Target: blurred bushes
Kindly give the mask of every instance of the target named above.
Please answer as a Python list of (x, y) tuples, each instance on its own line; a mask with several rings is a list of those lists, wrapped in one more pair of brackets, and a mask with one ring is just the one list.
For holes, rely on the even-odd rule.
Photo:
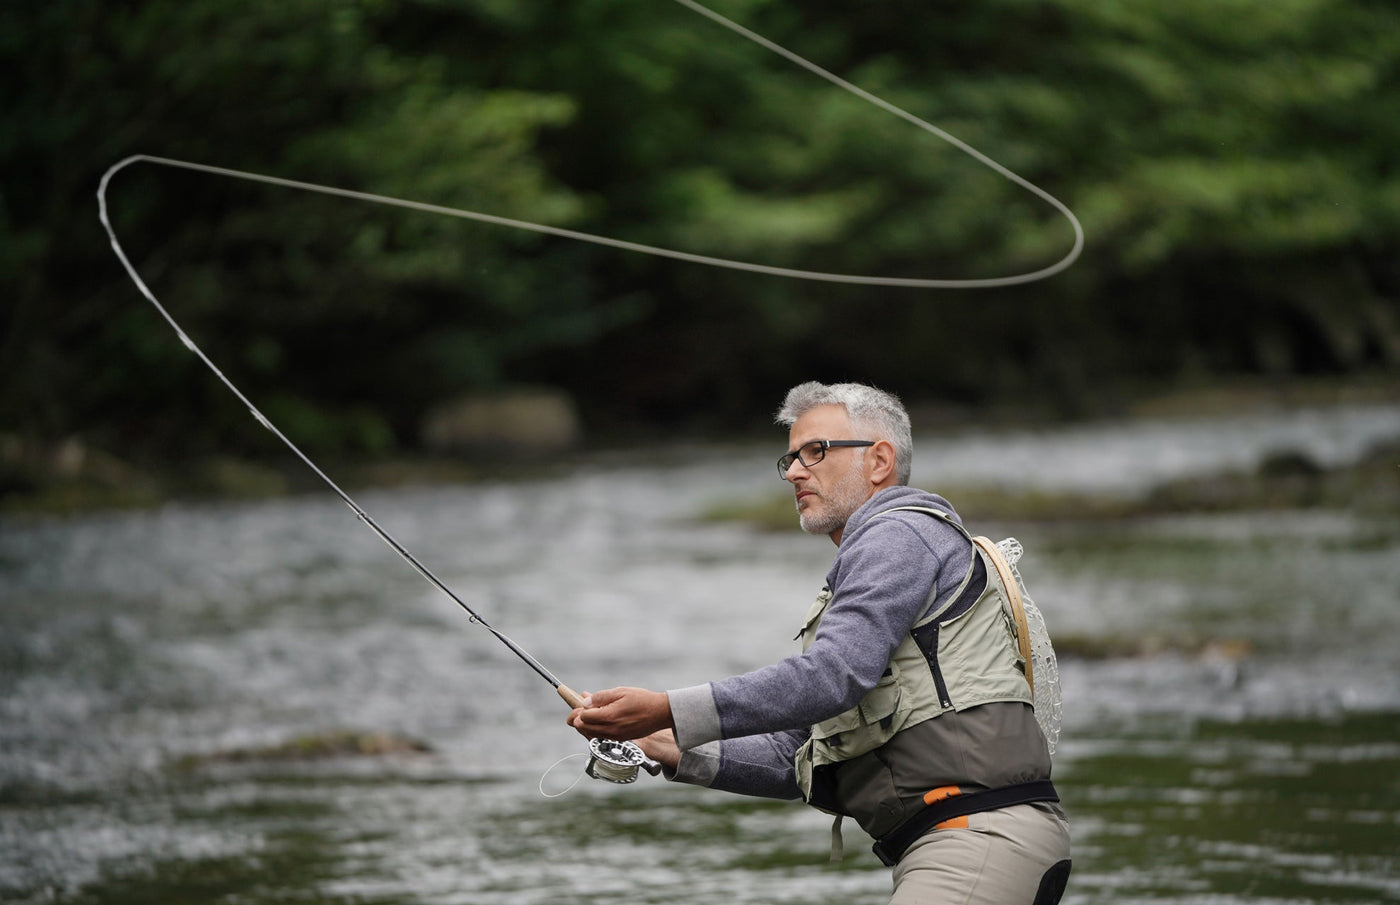
[[(763, 421), (784, 387), (805, 378), (873, 380), (910, 398), (973, 405), (1020, 399), (1068, 414), (1097, 412), (1140, 386), (1249, 374), (1277, 377), (1400, 372), (1400, 7), (1377, 0), (1140, 0), (994, 0), (953, 8), (896, 0), (876, 5), (727, 0), (716, 9), (963, 139), (1065, 200), (1084, 221), (1090, 244), (1077, 266), (1047, 283), (992, 292), (933, 293), (834, 286), (724, 272), (492, 227), (142, 165), (119, 174), (109, 196), (119, 236), (151, 287), (215, 361), (307, 451), (377, 456), (414, 446), (424, 411), (447, 398), (523, 384), (560, 386), (576, 397), (589, 424), (606, 431), (723, 428)], [(93, 193), (104, 169), (141, 152), (470, 209), (703, 253), (820, 270), (931, 277), (990, 276), (1044, 267), (1070, 247), (1070, 229), (1054, 212), (953, 149), (673, 4), (594, 0), (55, 1), (1, 9), (0, 272), (6, 277), (0, 431), (32, 441), (73, 436), (138, 460), (199, 452), (266, 453), (272, 441), (182, 347), (126, 280), (99, 230)]]

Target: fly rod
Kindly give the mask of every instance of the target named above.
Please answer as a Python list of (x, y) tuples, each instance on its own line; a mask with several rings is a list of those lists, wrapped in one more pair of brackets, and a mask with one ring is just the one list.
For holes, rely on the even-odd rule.
[(108, 169), (101, 179), (98, 191), (99, 215), (114, 251), (127, 273), (142, 294), (171, 326), (187, 349), (196, 355), (247, 408), (251, 415), (264, 427), (270, 431), (297, 457), (333, 490), (357, 517), (424, 578), (446, 595), (468, 614), (472, 622), (488, 630), (513, 653), (553, 687), (562, 699), (575, 709), (584, 705), (583, 697), (563, 683), (524, 648), (489, 623), (373, 518), (255, 406), (245, 395), (200, 348), (156, 297), (133, 266), (116, 236), (108, 215), (106, 193), (111, 177), (127, 165), (142, 160), (167, 162), (138, 155), (122, 160)]
[[(104, 173), (98, 188), (99, 216), (114, 252), (141, 293), (170, 325), (187, 349), (209, 368), (260, 424), (272, 433), (315, 474), (331, 488), (356, 516), (417, 572), (465, 611), (472, 622), (486, 629), (551, 686), (572, 709), (585, 706), (584, 698), (564, 683), (519, 644), (490, 624), (372, 517), (248, 399), (245, 395), (200, 348), (156, 297), (133, 266), (116, 236), (108, 215), (106, 191), (112, 176), (127, 165), (142, 160), (199, 170), (214, 169), (137, 155), (118, 162)], [(640, 768), (655, 776), (660, 772), (660, 765), (648, 757), (635, 742), (592, 739), (585, 773), (594, 778), (615, 783), (635, 782)]]

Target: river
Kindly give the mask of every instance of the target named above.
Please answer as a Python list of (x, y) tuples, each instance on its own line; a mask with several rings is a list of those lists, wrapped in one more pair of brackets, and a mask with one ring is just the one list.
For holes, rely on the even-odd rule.
[[(797, 804), (746, 800), (644, 777), (627, 787), (579, 778), (582, 747), (551, 688), (441, 592), (416, 575), (329, 493), (250, 503), (180, 502), (149, 511), (0, 519), (0, 897), (14, 903), (346, 903), (780, 903), (884, 903), (890, 879), (848, 824), (846, 860), (827, 865), (829, 820)], [(1028, 549), (1021, 569), (1055, 636), (1074, 640), (1060, 657), (1065, 716), (1054, 774), (1073, 824), (1075, 866), (1065, 903), (1397, 903), (1400, 888), (1400, 517), (1330, 509), (1147, 517), (1120, 522), (983, 523), (963, 512), (977, 533), (1018, 536)], [(478, 612), (578, 690), (623, 684), (678, 688), (782, 658), (833, 553), (826, 540), (696, 518), (711, 505), (783, 492), (772, 467), (783, 438), (766, 447), (688, 446), (598, 456), (543, 479), (367, 491), (357, 501)], [(1299, 449), (1323, 465), (1346, 465), (1378, 441), (1400, 437), (1400, 406), (1364, 406), (918, 437), (915, 483), (1130, 494), (1160, 481), (1251, 466), (1273, 451)], [(282, 756), (294, 740), (342, 732), (418, 741), (427, 749), (322, 758)]]

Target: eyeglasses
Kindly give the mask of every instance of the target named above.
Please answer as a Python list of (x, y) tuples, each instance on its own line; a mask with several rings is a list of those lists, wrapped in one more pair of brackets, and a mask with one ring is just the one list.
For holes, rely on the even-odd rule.
[(874, 446), (876, 441), (852, 440), (813, 440), (798, 449), (784, 455), (777, 460), (777, 465), (780, 476), (785, 480), (788, 471), (794, 462), (800, 462), (805, 467), (810, 468), (823, 460), (829, 448), (866, 447)]

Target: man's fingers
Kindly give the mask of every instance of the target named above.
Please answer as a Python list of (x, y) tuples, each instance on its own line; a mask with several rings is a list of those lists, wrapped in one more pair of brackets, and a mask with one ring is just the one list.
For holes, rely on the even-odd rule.
[(566, 722), (586, 737), (592, 738), (599, 737), (607, 737), (605, 728), (610, 722), (603, 716), (601, 707), (592, 707), (572, 710)]
[(621, 741), (643, 736), (670, 725), (669, 703), (664, 693), (652, 692), (642, 688), (620, 687), (594, 692), (591, 697), (591, 706), (578, 708), (570, 712), (568, 723), (586, 737), (611, 739)]
[(625, 689), (619, 688), (609, 688), (585, 696), (585, 700), (586, 706), (594, 708), (603, 707), (623, 697)]

